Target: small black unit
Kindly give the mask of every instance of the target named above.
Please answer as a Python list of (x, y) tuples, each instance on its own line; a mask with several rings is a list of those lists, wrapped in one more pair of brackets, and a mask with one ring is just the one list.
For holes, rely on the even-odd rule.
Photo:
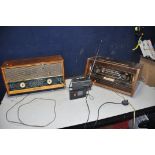
[(71, 86), (69, 87), (70, 99), (71, 100), (79, 98), (86, 97), (87, 93), (87, 91), (91, 90), (91, 88), (92, 84), (90, 79), (88, 78), (80, 77), (76, 77), (78, 78), (74, 78), (72, 79), (70, 84)]

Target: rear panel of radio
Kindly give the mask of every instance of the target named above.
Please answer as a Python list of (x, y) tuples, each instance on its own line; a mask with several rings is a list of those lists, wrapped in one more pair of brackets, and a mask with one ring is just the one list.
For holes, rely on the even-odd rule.
[[(93, 56), (92, 58), (88, 58), (86, 67), (85, 72), (85, 76), (89, 75), (90, 73), (90, 78), (91, 78), (95, 85), (101, 86), (112, 90), (118, 92), (131, 96), (133, 96), (134, 93), (136, 88), (136, 84), (138, 79), (140, 70), (140, 66), (131, 64), (121, 63), (113, 60), (107, 59), (100, 57), (98, 57), (95, 63), (94, 68), (93, 65), (94, 61), (95, 58)], [(92, 69), (92, 66), (93, 68), (93, 71)]]
[(48, 57), (42, 57), (38, 58), (21, 60), (17, 61), (16, 60), (12, 61), (8, 61), (4, 63), (1, 69), (2, 69), (2, 73), (6, 88), (9, 95), (31, 92), (42, 90), (52, 89), (64, 87), (65, 86), (64, 73), (64, 62), (62, 57), (60, 56), (50, 56)]

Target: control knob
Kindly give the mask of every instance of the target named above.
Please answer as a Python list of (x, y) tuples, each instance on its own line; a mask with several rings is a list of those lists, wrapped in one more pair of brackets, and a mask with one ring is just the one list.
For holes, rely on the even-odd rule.
[(26, 84), (23, 82), (21, 82), (20, 85), (21, 88), (25, 88)]
[(52, 84), (52, 79), (47, 79), (47, 84), (50, 84), (48, 85)]

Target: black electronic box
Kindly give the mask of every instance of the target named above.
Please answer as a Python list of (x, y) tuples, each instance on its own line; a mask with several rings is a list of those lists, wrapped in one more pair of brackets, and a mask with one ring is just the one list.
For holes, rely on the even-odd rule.
[(79, 98), (86, 97), (87, 93), (87, 91), (91, 90), (92, 83), (90, 79), (89, 78), (81, 77), (75, 77), (77, 78), (73, 78), (71, 81), (71, 85), (73, 86), (69, 87), (70, 99), (71, 100)]

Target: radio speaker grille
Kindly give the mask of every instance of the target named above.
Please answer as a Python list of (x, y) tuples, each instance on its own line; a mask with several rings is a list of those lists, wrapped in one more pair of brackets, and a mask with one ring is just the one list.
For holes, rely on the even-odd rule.
[(52, 77), (61, 76), (62, 74), (62, 65), (61, 63), (58, 63), (54, 64), (49, 64), (35, 65), (23, 67), (10, 68), (6, 68), (5, 72), (6, 76), (8, 82), (16, 82), (24, 80), (36, 79), (46, 77)]

